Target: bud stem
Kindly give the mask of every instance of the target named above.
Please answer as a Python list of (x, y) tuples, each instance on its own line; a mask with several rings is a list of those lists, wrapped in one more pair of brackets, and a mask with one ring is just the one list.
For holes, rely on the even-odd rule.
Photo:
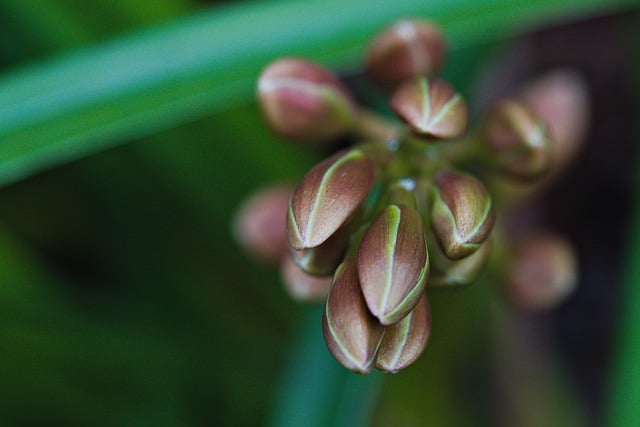
[(354, 126), (354, 131), (357, 135), (366, 140), (383, 141), (387, 141), (399, 138), (402, 132), (400, 127), (384, 118), (380, 115), (368, 109), (362, 108), (358, 110)]

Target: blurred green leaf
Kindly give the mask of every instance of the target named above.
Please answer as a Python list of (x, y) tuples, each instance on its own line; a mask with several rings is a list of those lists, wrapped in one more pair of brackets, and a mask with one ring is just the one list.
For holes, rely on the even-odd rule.
[(316, 0), (301, 2), (293, 1), (241, 4), (221, 8), (105, 43), (29, 67), (15, 70), (0, 77), (0, 183), (5, 184), (25, 177), (45, 168), (100, 151), (107, 147), (156, 132), (221, 111), (251, 99), (255, 80), (260, 69), (268, 60), (281, 55), (299, 55), (311, 57), (333, 66), (355, 67), (368, 38), (380, 27), (401, 16), (430, 16), (443, 25), (454, 50), (521, 32), (545, 19), (560, 19), (596, 11), (611, 11), (638, 3), (638, 0), (537, 0), (533, 1), (503, 0), (488, 2), (477, 0), (400, 0), (395, 2), (363, 0)]
[[(638, 403), (640, 402), (640, 340), (638, 336), (638, 325), (640, 325), (640, 264), (637, 259), (640, 248), (640, 175), (636, 168), (634, 204), (630, 223), (627, 227), (626, 244), (622, 285), (619, 298), (618, 329), (614, 341), (613, 363), (611, 365), (611, 378), (606, 391), (607, 415), (607, 426), (622, 427), (640, 425), (640, 412)], [(640, 37), (640, 12), (631, 16), (627, 30), (628, 41), (625, 46), (628, 53), (637, 52), (638, 41)], [(640, 57), (635, 53), (630, 62), (632, 70), (629, 74), (635, 76), (632, 86), (635, 111), (640, 110)], [(640, 142), (640, 127), (636, 120), (634, 130), (636, 141)]]
[(330, 355), (320, 331), (322, 308), (307, 308), (305, 315), (301, 320), (290, 353), (279, 389), (274, 395), (273, 413), (269, 422), (269, 427), (322, 427), (326, 426), (341, 427), (364, 427), (370, 425), (374, 407), (382, 384), (383, 375), (376, 371), (367, 376), (356, 374), (345, 369)]

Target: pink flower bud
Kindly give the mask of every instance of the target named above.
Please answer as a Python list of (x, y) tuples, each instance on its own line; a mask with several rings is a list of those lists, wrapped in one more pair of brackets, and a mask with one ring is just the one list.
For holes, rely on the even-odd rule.
[(337, 268), (325, 307), (323, 319), (323, 332), (328, 348), (333, 355), (343, 366), (356, 372), (365, 374), (371, 371), (375, 361), (375, 357), (383, 335), (384, 329), (368, 311), (359, 284), (355, 258), (349, 258)]
[(286, 218), (289, 200), (294, 190), (290, 186), (278, 185), (265, 188), (255, 193), (242, 204), (235, 215), (233, 225), (233, 231), (236, 239), (249, 253), (266, 262), (276, 262), (286, 250)]
[(434, 248), (430, 251), (431, 255), (432, 269), (431, 276), (427, 288), (430, 289), (457, 289), (471, 284), (486, 267), (490, 258), (491, 252), (491, 240), (487, 239), (473, 254), (458, 260), (452, 260), (446, 257), (438, 248)]
[(265, 68), (258, 81), (258, 94), (261, 107), (267, 122), (279, 134), (288, 138), (310, 141), (319, 141), (333, 139), (346, 133), (353, 125), (355, 118), (355, 107), (346, 89), (333, 74), (313, 62), (291, 58), (277, 60)]
[(556, 169), (564, 166), (573, 158), (580, 147), (588, 128), (590, 111), (588, 91), (585, 83), (579, 75), (567, 70), (559, 70), (546, 75), (527, 86), (522, 95), (524, 100), (547, 124), (554, 141), (553, 152), (554, 156), (553, 162)]
[(342, 227), (319, 246), (312, 248), (297, 250), (291, 250), (291, 256), (295, 263), (304, 271), (309, 274), (317, 276), (332, 276), (336, 268), (342, 261), (346, 250), (350, 235), (350, 230), (346, 227)]
[(374, 41), (369, 50), (366, 60), (366, 70), (373, 78), (384, 85), (391, 86), (402, 82), (413, 77), (433, 75), (436, 70), (440, 68), (444, 60), (445, 52), (445, 42), (440, 30), (434, 23), (427, 21), (403, 20), (397, 22), (380, 34)]
[(471, 175), (452, 171), (441, 171), (434, 177), (433, 196), (433, 205), (431, 214), (432, 228), (446, 256), (452, 259), (459, 259), (470, 255), (477, 250), (480, 246), (489, 236), (495, 221), (495, 213), (489, 193), (481, 181)]
[(395, 373), (407, 367), (415, 361), (423, 352), (427, 344), (431, 330), (431, 314), (426, 294), (422, 294), (421, 298), (415, 308), (404, 318), (395, 324), (386, 328), (378, 353), (376, 361), (376, 367), (381, 370), (390, 373)]
[(331, 283), (331, 277), (318, 277), (310, 275), (299, 268), (289, 255), (283, 255), (281, 265), (281, 273), (285, 288), (291, 297), (302, 302), (317, 302), (324, 301), (328, 294)]
[(301, 181), (293, 194), (289, 208), (287, 228), (290, 248), (297, 250), (311, 248), (319, 246), (338, 230), (355, 212), (367, 196), (374, 183), (374, 164), (361, 150), (354, 149), (349, 151), (342, 151), (320, 163), (310, 170)]
[(505, 279), (505, 291), (510, 301), (520, 308), (528, 310), (541, 310), (553, 308), (564, 300), (575, 289), (577, 282), (577, 261), (573, 249), (567, 241), (557, 236), (551, 235), (537, 235), (526, 240), (518, 245), (515, 252), (515, 259)]
[(423, 293), (429, 272), (429, 261), (422, 223), (422, 219), (416, 211), (405, 205), (390, 205), (385, 208), (368, 229), (362, 240), (358, 253), (358, 274), (366, 302), (370, 311), (384, 325), (389, 325), (397, 322), (408, 314), (415, 306)]
[(412, 131), (418, 135), (429, 138), (448, 139), (459, 137), (465, 133), (467, 127), (468, 117), (467, 107), (463, 98), (458, 94), (446, 83), (441, 80), (429, 80), (425, 78), (418, 78), (407, 81), (396, 90), (391, 98), (390, 105), (395, 114), (406, 123)]
[(513, 100), (505, 100), (496, 105), (488, 115), (484, 129), (484, 139), (488, 148), (493, 155), (496, 162), (503, 172), (513, 177), (524, 180), (536, 179), (548, 171), (551, 165), (552, 145), (545, 125), (538, 115), (523, 103)]

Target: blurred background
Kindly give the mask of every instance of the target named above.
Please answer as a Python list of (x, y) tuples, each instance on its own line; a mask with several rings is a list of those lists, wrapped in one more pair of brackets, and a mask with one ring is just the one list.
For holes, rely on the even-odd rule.
[[(0, 0), (0, 425), (5, 426), (493, 426), (561, 426), (640, 425), (640, 340), (633, 328), (640, 320), (640, 272), (634, 261), (640, 245), (637, 175), (640, 99), (640, 2), (632, 0), (435, 1), (269, 1), (259, 2), (187, 0)], [(264, 126), (254, 99), (254, 83), (262, 66), (279, 55), (297, 55), (315, 59), (338, 71), (365, 102), (359, 63), (371, 36), (400, 16), (430, 17), (441, 24), (451, 46), (445, 77), (466, 96), (475, 111), (551, 69), (572, 68), (587, 82), (592, 114), (587, 139), (575, 162), (534, 203), (536, 221), (570, 238), (580, 257), (580, 281), (577, 292), (556, 310), (543, 314), (524, 314), (505, 306), (492, 280), (484, 280), (465, 291), (432, 295), (434, 327), (430, 343), (418, 364), (395, 376), (351, 374), (339, 366), (326, 351), (320, 329), (320, 307), (299, 306), (283, 292), (277, 268), (254, 261), (233, 242), (230, 223), (239, 204), (253, 191), (271, 182), (296, 182), (310, 166), (331, 152), (331, 148), (306, 148), (279, 140)]]

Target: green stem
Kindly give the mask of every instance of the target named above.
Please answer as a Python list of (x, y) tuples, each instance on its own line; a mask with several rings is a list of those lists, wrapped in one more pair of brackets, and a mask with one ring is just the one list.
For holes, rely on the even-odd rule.
[(402, 131), (400, 126), (391, 122), (380, 115), (368, 109), (363, 108), (358, 111), (354, 131), (357, 135), (365, 140), (380, 141), (389, 141), (399, 138)]

